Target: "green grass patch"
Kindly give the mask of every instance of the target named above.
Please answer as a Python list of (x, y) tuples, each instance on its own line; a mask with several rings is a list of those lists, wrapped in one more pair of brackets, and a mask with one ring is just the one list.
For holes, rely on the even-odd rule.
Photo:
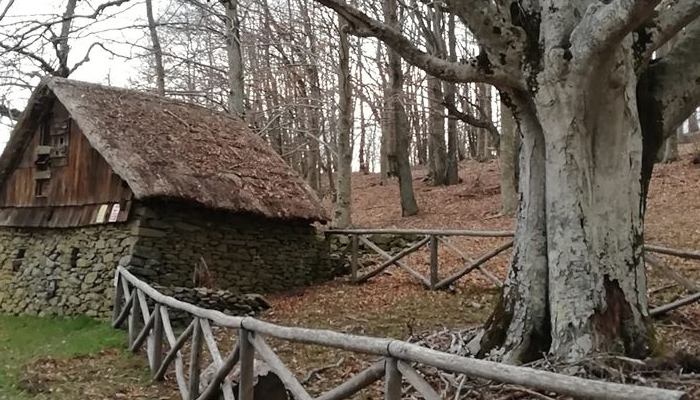
[(67, 358), (96, 353), (103, 349), (116, 347), (123, 348), (125, 343), (125, 335), (122, 331), (114, 330), (107, 324), (85, 317), (69, 318), (47, 318), (27, 316), (18, 316), (0, 315), (0, 399), (30, 399), (28, 395), (21, 392), (17, 387), (23, 370), (28, 364), (45, 357)]

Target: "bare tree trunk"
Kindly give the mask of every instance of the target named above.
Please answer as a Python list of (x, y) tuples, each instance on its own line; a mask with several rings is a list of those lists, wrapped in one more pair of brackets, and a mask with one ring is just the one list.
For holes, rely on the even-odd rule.
[(243, 61), (240, 38), (240, 21), (238, 15), (238, 0), (221, 0), (226, 10), (227, 48), (229, 69), (228, 73), (229, 83), (229, 114), (243, 118), (245, 117), (245, 108), (244, 104), (245, 94), (243, 72)]
[(350, 57), (348, 35), (349, 24), (344, 18), (340, 17), (340, 36), (338, 78), (339, 100), (338, 151), (337, 195), (335, 204), (334, 225), (340, 228), (351, 226), (351, 181), (352, 145), (351, 141), (352, 131), (352, 88), (350, 76), (349, 59)]
[[(401, 59), (395, 50), (387, 49), (389, 58), (390, 96), (392, 107), (393, 132), (396, 146), (396, 162), (399, 181), (402, 216), (410, 216), (419, 213), (413, 190), (411, 166), (409, 160), (409, 137), (407, 116), (402, 102), (404, 77), (401, 65)], [(385, 0), (383, 10), (386, 23), (391, 27), (398, 28), (398, 24), (396, 0)]]
[(383, 46), (377, 46), (376, 59), (375, 59), (381, 80), (381, 85), (383, 93), (382, 99), (381, 126), (380, 159), (380, 181), (382, 185), (387, 185), (389, 175), (395, 175), (395, 143), (393, 118), (390, 110), (391, 102), (389, 85), (386, 79), (384, 64), (381, 50)]
[(161, 96), (165, 96), (165, 72), (163, 64), (163, 56), (159, 38), (157, 31), (156, 23), (153, 12), (152, 4), (152, 0), (146, 0), (146, 6), (148, 25), (150, 35), (152, 44), (152, 48), (155, 64), (155, 69), (157, 93)]
[(519, 134), (512, 113), (505, 104), (501, 103), (501, 128), (500, 151), (500, 183), (502, 207), (501, 214), (511, 214), (515, 212), (518, 200), (518, 180), (517, 176), (518, 164), (518, 150)]
[(664, 163), (670, 163), (678, 161), (679, 157), (678, 150), (678, 136), (683, 134), (683, 127), (681, 126), (677, 128), (676, 133), (668, 136), (664, 142), (664, 144), (662, 147), (663, 154), (660, 160)]
[(700, 131), (699, 122), (698, 110), (695, 110), (688, 119), (689, 133), (694, 133)]
[[(450, 118), (447, 124), (448, 134), (447, 157), (446, 185), (453, 185), (459, 183), (459, 133), (456, 119)], [(455, 23), (455, 16), (451, 13), (448, 17), (448, 37), (449, 57), (450, 61), (457, 62)], [(454, 83), (445, 83), (445, 96), (453, 105), (455, 101), (456, 86)]]
[(58, 76), (63, 77), (68, 77), (71, 72), (70, 68), (68, 65), (68, 59), (70, 51), (69, 40), (72, 24), (74, 19), (77, 0), (68, 0), (63, 16), (63, 21), (61, 24), (61, 31), (60, 36), (56, 42), (56, 49), (59, 65), (56, 71)]
[(430, 121), (429, 126), (430, 131), (429, 136), (429, 174), (434, 185), (445, 185), (447, 180), (447, 155), (445, 145), (445, 122), (444, 107), (442, 103), (443, 96), (442, 87), (442, 82), (436, 78), (429, 76), (427, 78), (428, 84), (429, 102), (428, 100)]

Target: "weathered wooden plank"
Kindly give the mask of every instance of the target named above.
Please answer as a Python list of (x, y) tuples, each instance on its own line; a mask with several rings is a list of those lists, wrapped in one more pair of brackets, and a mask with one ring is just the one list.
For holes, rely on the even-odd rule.
[[(439, 240), (444, 246), (458, 254), (466, 263), (470, 264), (474, 262), (474, 261), (458, 248), (448, 240), (444, 238), (440, 237)], [(482, 265), (478, 265), (476, 268), (485, 276), (495, 284), (499, 287), (503, 287), (503, 282), (497, 277), (489, 271)]]
[[(223, 360), (219, 350), (208, 320), (204, 319), (200, 319), (200, 324), (205, 342), (212, 358), (213, 362), (217, 369), (220, 369), (223, 363)], [(222, 389), (225, 400), (235, 400), (231, 381), (227, 379), (223, 382)]]
[[(138, 332), (136, 324), (139, 322), (141, 309), (139, 305), (139, 299), (136, 293), (132, 293), (133, 300), (131, 303), (131, 307), (129, 316), (128, 321), (128, 326), (129, 346), (131, 347), (137, 338)], [(134, 290), (138, 293), (138, 288)]]
[(700, 293), (696, 293), (665, 305), (657, 307), (653, 309), (649, 312), (650, 316), (657, 317), (669, 312), (675, 309), (694, 303), (700, 301)]
[[(398, 261), (404, 258), (410, 254), (417, 251), (427, 243), (431, 239), (427, 237), (420, 240), (406, 249), (405, 249), (393, 256), (392, 256), (385, 252), (379, 253), (381, 255), (389, 258), (382, 265), (356, 279), (356, 282), (360, 283), (364, 282), (377, 275), (392, 265), (399, 265)], [(361, 238), (361, 241), (371, 243), (369, 239)], [(375, 249), (381, 249), (375, 245), (371, 248), (376, 251)]]
[(358, 235), (350, 235), (351, 241), (351, 278), (352, 282), (357, 282), (358, 266), (359, 248), (359, 244)]
[(119, 315), (115, 318), (112, 324), (113, 329), (114, 328), (119, 328), (130, 314), (131, 310), (132, 304), (134, 301), (135, 297), (131, 296), (128, 300), (124, 306), (121, 310)]
[(689, 259), (700, 260), (700, 252), (689, 250), (680, 249), (676, 249), (658, 245), (648, 244), (644, 244), (644, 250), (646, 251), (664, 254), (676, 256)]
[(114, 282), (115, 290), (113, 301), (113, 316), (112, 321), (115, 322), (121, 314), (122, 310), (122, 303), (124, 299), (124, 293), (122, 285), (120, 283), (120, 275), (116, 273)]
[(188, 386), (189, 398), (191, 400), (195, 400), (199, 395), (200, 372), (201, 366), (201, 356), (203, 340), (202, 339), (202, 331), (199, 318), (195, 318), (193, 326), (193, 331), (189, 365), (189, 382)]
[(397, 366), (397, 359), (392, 357), (388, 357), (385, 362), (385, 400), (401, 400), (401, 388), (402, 378)]
[(361, 372), (349, 380), (317, 397), (315, 400), (338, 400), (347, 399), (366, 387), (370, 385), (382, 377), (385, 372), (385, 361), (382, 359)]
[(451, 236), (484, 237), (510, 237), (514, 236), (514, 231), (488, 231), (466, 230), (443, 230), (427, 229), (423, 230), (417, 229), (369, 229), (359, 228), (357, 229), (330, 229), (325, 231), (326, 234), (341, 234), (368, 235), (377, 234), (400, 235), (428, 235)]
[(151, 360), (151, 371), (153, 375), (159, 370), (163, 360), (163, 337), (164, 331), (161, 309), (161, 304), (156, 304), (153, 314), (154, 318), (153, 337), (152, 355), (149, 357)]
[(187, 388), (187, 383), (184, 374), (184, 364), (180, 350), (193, 331), (194, 327), (194, 320), (180, 336), (181, 337), (176, 340), (171, 324), (168, 311), (166, 307), (161, 307), (161, 311), (164, 331), (170, 346), (171, 350), (166, 356), (161, 367), (155, 375), (154, 380), (162, 380), (172, 359), (174, 359), (176, 381), (183, 400), (189, 400), (189, 394)]
[(512, 240), (504, 244), (485, 254), (460, 271), (449, 277), (439, 282), (436, 286), (437, 289), (445, 288), (476, 268), (514, 245)]
[(306, 391), (293, 374), (284, 364), (274, 352), (259, 335), (249, 334), (249, 340), (260, 356), (278, 376), (288, 391), (293, 395), (295, 400), (312, 400), (311, 396)]
[(440, 396), (430, 384), (412, 367), (408, 364), (402, 361), (398, 361), (397, 367), (402, 376), (410, 383), (412, 387), (418, 391), (425, 400), (441, 400)]
[(254, 395), (253, 391), (254, 385), (253, 379), (254, 375), (254, 358), (255, 350), (249, 339), (249, 330), (242, 328), (239, 331), (239, 350), (240, 356), (239, 391), (237, 400), (254, 400)]
[(438, 249), (439, 251), (438, 242), (438, 236), (434, 235), (430, 235), (430, 285), (431, 289), (434, 289), (439, 280), (438, 269)]
[(389, 343), (389, 354), (398, 359), (429, 365), (445, 370), (496, 381), (549, 391), (580, 398), (588, 398), (600, 400), (679, 400), (687, 398), (683, 392), (638, 386), (620, 384), (602, 381), (597, 381), (545, 371), (509, 365), (490, 361), (456, 356), (397, 340)]
[(240, 348), (239, 344), (236, 344), (233, 350), (225, 360), (224, 360), (208, 385), (197, 400), (210, 400), (214, 399), (218, 392), (221, 385), (239, 360), (240, 358)]
[[(414, 270), (401, 261), (392, 262), (402, 268), (415, 278), (422, 284), (426, 287), (430, 287), (429, 281), (419, 273)], [(360, 237), (360, 241), (377, 253), (381, 255), (388, 260), (392, 260), (392, 256), (385, 252), (385, 251), (369, 240), (361, 236)]]
[(153, 313), (146, 322), (136, 338), (130, 345), (130, 352), (137, 352), (143, 343), (148, 337), (155, 322), (155, 313)]
[(700, 287), (696, 284), (688, 279), (647, 252), (645, 255), (645, 261), (649, 264), (655, 269), (662, 274), (668, 278), (676, 282), (682, 286), (687, 290), (692, 293), (700, 292)]

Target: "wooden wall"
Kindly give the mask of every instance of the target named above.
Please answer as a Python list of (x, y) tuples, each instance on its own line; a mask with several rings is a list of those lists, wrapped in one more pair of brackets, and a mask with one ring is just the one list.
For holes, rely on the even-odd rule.
[[(14, 211), (24, 215), (23, 219), (27, 218), (28, 208), (34, 208), (37, 213), (45, 212), (47, 208), (70, 209), (72, 214), (80, 214), (80, 210), (96, 209), (99, 205), (121, 203), (124, 211), (128, 210), (126, 203), (132, 199), (132, 193), (128, 186), (111, 168), (98, 152), (92, 148), (76, 123), (72, 120), (68, 141), (68, 155), (62, 163), (56, 162), (48, 168), (51, 172), (51, 176), (44, 185), (43, 196), (37, 196), (35, 175), (39, 170), (36, 165), (38, 147), (41, 143), (43, 124), (39, 125), (30, 143), (24, 151), (21, 161), (5, 182), (0, 183), (0, 210), (0, 214), (5, 214), (5, 218), (0, 218), (0, 225), (25, 225), (7, 222), (8, 209), (23, 209)], [(53, 107), (50, 126), (54, 129), (55, 125), (54, 120), (67, 120), (69, 113), (57, 100)], [(80, 222), (69, 223), (63, 226), (85, 225), (90, 216), (83, 216)], [(120, 220), (126, 219), (122, 215)], [(38, 226), (33, 222), (31, 226)]]

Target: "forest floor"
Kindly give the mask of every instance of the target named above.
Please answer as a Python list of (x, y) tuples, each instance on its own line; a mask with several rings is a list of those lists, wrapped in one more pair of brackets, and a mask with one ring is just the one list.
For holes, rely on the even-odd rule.
[[(400, 269), (391, 268), (363, 285), (350, 285), (345, 277), (289, 293), (268, 296), (272, 308), (261, 315), (262, 319), (281, 324), (317, 328), (326, 328), (351, 333), (402, 339), (432, 336), (441, 333), (462, 332), (482, 324), (488, 316), (500, 290), (477, 272), (472, 272), (456, 283), (453, 290), (436, 292), (425, 290)], [(424, 181), (425, 170), (414, 169), (414, 186), (420, 211), (417, 216), (402, 218), (399, 210), (397, 181), (381, 186), (378, 174), (354, 174), (353, 179), (353, 223), (357, 227), (505, 230), (513, 227), (513, 216), (501, 216), (498, 179), (498, 161), (484, 163), (466, 161), (460, 165), (461, 184), (450, 187), (433, 187)], [(680, 162), (656, 166), (652, 182), (646, 220), (646, 242), (678, 248), (700, 249), (700, 166), (691, 163), (691, 153), (698, 150), (695, 145), (682, 145)], [(365, 367), (369, 361), (368, 357), (310, 346), (295, 345), (269, 340), (271, 344), (289, 367), (313, 394), (337, 384)], [(661, 352), (672, 355), (679, 351), (700, 355), (700, 304), (674, 311), (655, 324)], [(76, 359), (69, 357), (32, 359), (30, 365), (37, 367), (27, 371), (27, 379), (50, 383), (41, 365), (60, 363), (62, 368), (80, 375), (82, 367), (90, 371), (90, 363), (83, 356)], [(130, 391), (107, 392), (89, 398), (145, 399), (150, 398), (177, 398), (170, 378), (156, 395), (147, 383), (130, 385)], [(669, 282), (652, 269), (649, 275), (652, 305), (658, 305), (677, 298), (683, 294), (678, 288), (667, 288)], [(517, 387), (501, 386), (495, 391), (474, 390), (467, 398), (500, 399), (538, 399), (550, 397), (528, 393)], [(506, 239), (475, 238), (454, 240), (454, 244), (473, 258), (503, 243)], [(672, 257), (658, 256), (690, 280), (700, 283), (700, 262), (691, 262)], [(443, 277), (458, 270), (463, 264), (460, 257), (441, 249), (439, 274)], [(660, 384), (672, 387), (682, 387), (692, 393), (691, 398), (700, 398), (700, 384), (662, 376)], [(505, 277), (510, 252), (506, 252), (484, 265), (501, 279)], [(427, 275), (428, 253), (426, 248), (408, 257), (406, 263)], [(89, 356), (103, 364), (124, 363), (124, 356), (112, 348), (97, 356)], [(619, 378), (637, 383), (655, 381), (643, 373)], [(230, 333), (220, 334), (222, 354), (235, 339)], [(47, 399), (70, 398), (47, 395)], [(365, 399), (376, 398), (370, 394)]]

